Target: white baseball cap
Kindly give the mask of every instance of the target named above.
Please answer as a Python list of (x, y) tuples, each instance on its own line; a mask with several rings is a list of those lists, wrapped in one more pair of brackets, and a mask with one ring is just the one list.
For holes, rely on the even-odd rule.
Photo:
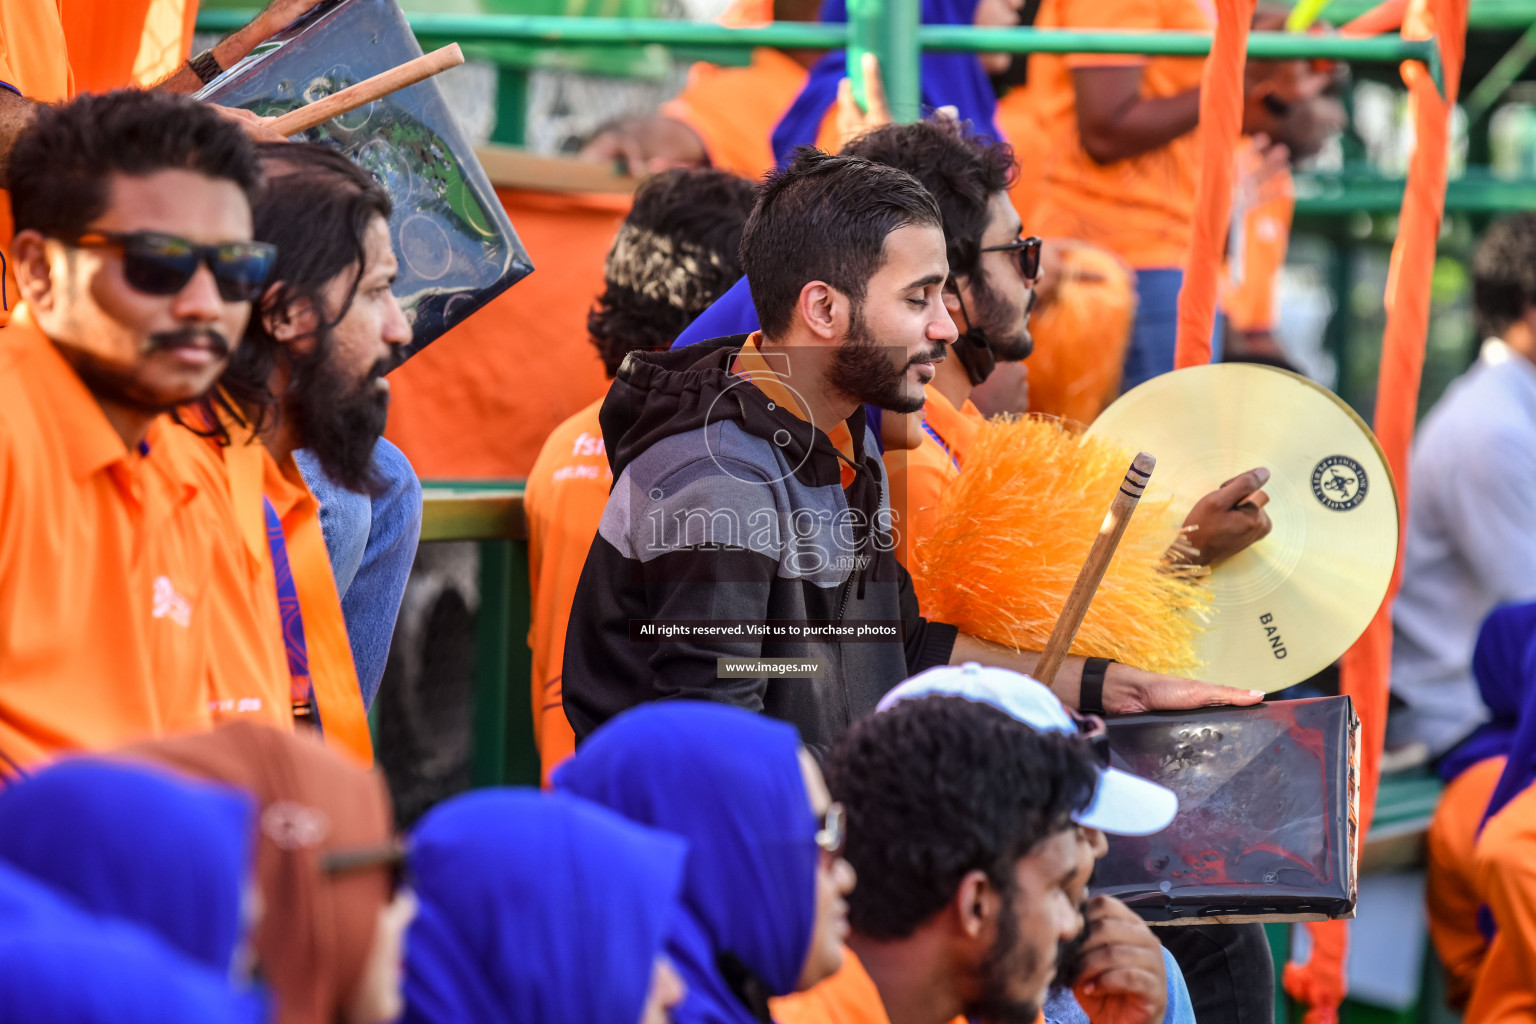
[[(1029, 676), (1009, 670), (969, 662), (959, 666), (942, 666), (929, 669), (900, 683), (883, 697), (876, 710), (885, 711), (901, 700), (940, 695), (956, 696), (991, 705), (1038, 731), (1078, 734), (1078, 722), (1048, 688)], [(1173, 819), (1179, 806), (1176, 794), (1165, 787), (1116, 768), (1100, 768), (1099, 781), (1091, 804), (1074, 818), (1077, 823), (1114, 835), (1148, 835), (1164, 829)]]

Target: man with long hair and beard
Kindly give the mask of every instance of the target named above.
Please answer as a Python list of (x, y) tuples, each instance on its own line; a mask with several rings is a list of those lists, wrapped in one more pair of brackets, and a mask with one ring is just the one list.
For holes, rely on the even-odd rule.
[[(388, 229), (390, 197), (369, 175), (341, 155), (317, 144), (286, 144), (261, 147), (267, 180), (253, 209), (256, 237), (278, 247), (277, 263), (240, 348), (198, 413), (204, 431), (220, 441), (236, 505), (261, 503), (261, 509), (244, 509), (249, 523), (263, 523), (262, 537), (247, 536), (248, 545), (268, 553), (280, 604), (295, 718), (315, 717), (328, 739), (364, 758), (369, 752), (364, 704), (378, 684), (370, 669), (377, 654), (379, 674), (419, 534), (420, 491), (407, 461), (380, 440), (389, 408), (387, 373), (396, 366), (412, 329), (390, 289), (398, 268)], [(403, 563), (381, 584), (360, 584), (364, 548), (374, 546), (368, 518), (346, 512), (349, 497), (366, 505), (382, 497), (397, 505), (395, 522), (371, 523), (392, 533), (384, 547), (403, 548)], [(385, 622), (357, 629), (354, 606)], [(322, 532), (322, 516), (333, 528)]]
[(891, 691), (879, 712), (858, 722), (833, 746), (827, 761), (828, 785), (847, 818), (846, 856), (860, 879), (849, 899), (850, 932), (841, 971), (818, 986), (775, 1002), (772, 1016), (781, 1024), (944, 1024), (959, 1017), (988, 1024), (1034, 1024), (1042, 1013), (1047, 1024), (1189, 1024), (1193, 1019), (1181, 977), (1146, 925), (1117, 899), (1085, 895), (1093, 864), (1106, 848), (1103, 829), (1143, 833), (1166, 825), (1177, 804), (1172, 794), (1150, 782), (1104, 767), (1096, 746), (1045, 687), (1023, 676), (973, 665), (933, 669)]

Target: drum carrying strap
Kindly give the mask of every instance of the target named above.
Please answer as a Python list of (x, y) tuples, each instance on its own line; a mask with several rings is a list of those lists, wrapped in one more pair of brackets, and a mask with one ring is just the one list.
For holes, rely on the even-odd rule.
[(290, 676), (290, 698), (295, 719), (319, 725), (308, 658), (302, 613), (280, 518), (270, 500), (264, 496), (263, 501), (267, 538), (271, 554), (285, 649)]

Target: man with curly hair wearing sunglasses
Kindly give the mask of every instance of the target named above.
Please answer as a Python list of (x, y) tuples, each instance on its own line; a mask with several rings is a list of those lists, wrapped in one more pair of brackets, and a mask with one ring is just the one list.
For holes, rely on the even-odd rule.
[(124, 90), (43, 108), (11, 153), (8, 182), (15, 225), (14, 264), (23, 302), (0, 341), (0, 680), (0, 775), (70, 750), (95, 749), (209, 726), (209, 678), (227, 636), (261, 628), (251, 605), (220, 608), (209, 593), (218, 560), (230, 556), (235, 529), (228, 499), (198, 471), (195, 439), (173, 426), (167, 413), (205, 393), (226, 367), (273, 262), (272, 247), (253, 241), (252, 200), (260, 175), (252, 145), (236, 125), (187, 98)]

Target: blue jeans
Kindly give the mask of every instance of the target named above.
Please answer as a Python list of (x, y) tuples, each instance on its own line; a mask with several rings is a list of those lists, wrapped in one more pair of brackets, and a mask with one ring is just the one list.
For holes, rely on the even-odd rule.
[[(1163, 1024), (1197, 1024), (1189, 993), (1179, 966), (1167, 951), (1162, 950), (1167, 980), (1166, 996), (1167, 1002)], [(1089, 1018), (1077, 1002), (1073, 993), (1069, 990), (1054, 994), (1046, 1001), (1043, 1011), (1047, 1024), (1089, 1024)]]
[(333, 483), (308, 451), (298, 450), (293, 453), (304, 480), (320, 504), (321, 524), (345, 619), (364, 705), (370, 708), (380, 686), (398, 613), (419, 542), (422, 522), (422, 493), (420, 483), (406, 457), (392, 443), (380, 438), (373, 453), (373, 470), (386, 487), (377, 498), (347, 490)]
[[(1136, 268), (1138, 304), (1131, 339), (1125, 362), (1121, 390), (1125, 392), (1150, 379), (1173, 369), (1177, 332), (1178, 300), (1183, 281), (1183, 271), (1176, 268)], [(1212, 363), (1220, 360), (1224, 332), (1222, 318), (1218, 317), (1212, 339)]]

